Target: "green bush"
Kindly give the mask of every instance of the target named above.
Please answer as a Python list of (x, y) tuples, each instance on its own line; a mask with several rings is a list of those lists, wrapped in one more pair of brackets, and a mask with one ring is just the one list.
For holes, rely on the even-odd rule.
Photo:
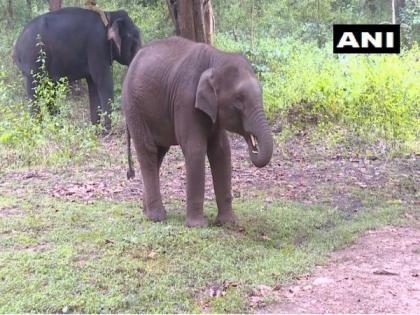
[(420, 48), (416, 45), (398, 55), (332, 55), (332, 47), (320, 48), (313, 42), (302, 43), (291, 38), (277, 39), (270, 38), (260, 39), (252, 48), (244, 42), (236, 42), (229, 35), (221, 34), (217, 36), (217, 46), (223, 49), (242, 52), (251, 62), (257, 74), (263, 83), (264, 105), (271, 118), (282, 118), (291, 124), (303, 129), (310, 123), (330, 129), (332, 125), (339, 126), (368, 141), (380, 139), (404, 142), (417, 142), (420, 128), (418, 99), (420, 99)]
[[(77, 162), (94, 149), (97, 143), (96, 134), (97, 128), (92, 126), (87, 122), (76, 122), (74, 118), (74, 105), (66, 100), (68, 85), (64, 78), (58, 82), (54, 82), (49, 79), (45, 71), (45, 55), (41, 49), (40, 60), (40, 71), (35, 76), (38, 85), (35, 90), (35, 102), (26, 101), (18, 102), (13, 96), (21, 87), (14, 83), (10, 84), (6, 83), (6, 72), (0, 71), (0, 168), (15, 166), (25, 166), (59, 164), (63, 164), (69, 161)], [(34, 115), (30, 115), (28, 107), (32, 107)]]

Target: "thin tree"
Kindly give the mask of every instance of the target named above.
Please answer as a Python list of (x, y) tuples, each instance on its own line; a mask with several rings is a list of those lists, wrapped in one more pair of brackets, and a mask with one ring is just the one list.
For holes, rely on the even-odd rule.
[(8, 0), (7, 5), (7, 10), (6, 8), (7, 14), (6, 18), (7, 22), (7, 26), (10, 27), (11, 27), (13, 23), (14, 15), (13, 9), (12, 0)]
[(28, 17), (31, 18), (32, 16), (32, 0), (26, 0), (28, 11)]
[(167, 0), (167, 3), (170, 14), (175, 26), (175, 31), (176, 35), (184, 37), (194, 41), (212, 44), (214, 33), (214, 18), (211, 0)]

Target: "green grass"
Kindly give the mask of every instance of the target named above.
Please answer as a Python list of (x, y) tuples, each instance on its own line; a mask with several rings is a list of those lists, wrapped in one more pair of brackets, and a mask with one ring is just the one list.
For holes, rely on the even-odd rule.
[[(112, 312), (148, 313), (153, 312), (201, 312), (202, 302), (210, 305), (210, 312), (248, 312), (247, 298), (253, 287), (260, 284), (273, 285), (278, 282), (289, 283), (295, 276), (309, 271), (317, 264), (324, 262), (328, 253), (349, 244), (362, 231), (385, 224), (401, 222), (402, 205), (378, 206), (350, 217), (336, 209), (304, 206), (296, 203), (277, 201), (268, 204), (261, 200), (250, 201), (240, 200), (234, 204), (242, 223), (243, 229), (230, 229), (212, 226), (204, 229), (189, 229), (184, 227), (185, 214), (177, 203), (170, 205), (168, 220), (163, 223), (152, 223), (144, 219), (137, 203), (96, 201), (92, 204), (73, 202), (33, 195), (18, 197), (3, 194), (0, 198), (0, 209), (15, 209), (7, 215), (0, 216), (0, 313), (39, 312), (81, 312), (85, 313)], [(221, 285), (225, 280), (237, 282), (239, 286), (227, 288), (225, 295), (213, 298), (206, 294), (206, 288)], [(216, 213), (214, 203), (206, 204), (206, 214), (213, 220)]]

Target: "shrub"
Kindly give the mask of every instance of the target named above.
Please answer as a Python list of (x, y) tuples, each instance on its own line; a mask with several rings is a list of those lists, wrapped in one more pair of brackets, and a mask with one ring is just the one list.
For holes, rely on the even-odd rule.
[(281, 118), (293, 127), (303, 128), (314, 123), (329, 129), (333, 124), (349, 131), (349, 135), (356, 135), (367, 141), (375, 141), (379, 139), (402, 142), (414, 142), (418, 140), (420, 126), (418, 101), (420, 97), (420, 82), (418, 78), (420, 71), (420, 50), (417, 45), (405, 50), (399, 55), (333, 55), (331, 47), (321, 48), (314, 42), (303, 43), (291, 38), (277, 39), (270, 38), (260, 39), (252, 48), (244, 42), (236, 42), (228, 35), (222, 34), (217, 37), (217, 45), (222, 49), (241, 52), (248, 57), (263, 84), (264, 106), (270, 117)]
[[(34, 76), (38, 84), (35, 91), (36, 97), (33, 103), (28, 101), (18, 102), (13, 96), (19, 87), (15, 84), (8, 84), (4, 79), (6, 75), (5, 71), (0, 72), (0, 167), (44, 165), (67, 163), (71, 161), (76, 162), (96, 147), (96, 128), (91, 126), (86, 122), (82, 123), (74, 121), (74, 105), (65, 100), (68, 89), (67, 81), (63, 79), (58, 82), (51, 81), (45, 71), (45, 56), (41, 49), (40, 60), (40, 71)], [(37, 114), (31, 116), (28, 110), (29, 106), (35, 106)]]

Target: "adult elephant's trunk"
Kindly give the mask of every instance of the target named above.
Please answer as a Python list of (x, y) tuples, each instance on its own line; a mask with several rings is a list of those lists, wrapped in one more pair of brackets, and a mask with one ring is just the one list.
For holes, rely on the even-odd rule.
[(256, 167), (263, 167), (268, 164), (271, 158), (273, 150), (273, 141), (272, 134), (264, 114), (262, 110), (258, 110), (244, 120), (244, 128), (246, 133), (245, 138), (248, 145), (249, 155), (252, 162)]

